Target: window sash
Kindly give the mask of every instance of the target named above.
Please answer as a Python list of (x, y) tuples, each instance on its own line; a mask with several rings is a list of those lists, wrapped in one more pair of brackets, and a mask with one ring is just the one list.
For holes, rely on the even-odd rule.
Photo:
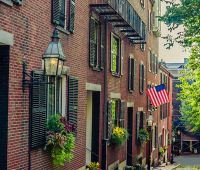
[(120, 41), (119, 37), (118, 37), (112, 33), (111, 34), (111, 72), (118, 75), (120, 74), (120, 68), (121, 70), (120, 63), (121, 65), (120, 56)]

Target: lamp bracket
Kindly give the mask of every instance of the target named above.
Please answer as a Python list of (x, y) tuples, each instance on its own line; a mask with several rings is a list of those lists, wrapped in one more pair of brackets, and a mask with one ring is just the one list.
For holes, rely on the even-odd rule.
[[(39, 81), (37, 80), (32, 76), (28, 73), (27, 72), (27, 62), (23, 61), (22, 62), (22, 68), (23, 66), (22, 75), (22, 90), (24, 91), (26, 87), (32, 84), (50, 84), (52, 83), (48, 83), (45, 81)], [(26, 77), (28, 77), (31, 79), (26, 79)]]

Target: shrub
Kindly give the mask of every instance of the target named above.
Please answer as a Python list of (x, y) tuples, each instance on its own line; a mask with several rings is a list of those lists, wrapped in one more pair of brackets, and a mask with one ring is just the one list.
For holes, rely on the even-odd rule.
[(146, 143), (149, 139), (149, 134), (147, 130), (145, 129), (140, 129), (139, 132), (139, 141), (141, 145), (144, 143)]

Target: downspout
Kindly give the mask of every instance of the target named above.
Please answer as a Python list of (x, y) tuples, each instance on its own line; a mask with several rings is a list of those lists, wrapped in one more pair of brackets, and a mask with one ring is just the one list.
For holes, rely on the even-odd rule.
[(108, 118), (107, 109), (108, 90), (107, 73), (108, 69), (107, 64), (108, 63), (107, 60), (107, 55), (108, 57), (107, 52), (108, 51), (107, 48), (108, 48), (107, 45), (107, 39), (108, 41), (107, 34), (107, 19), (105, 19), (105, 38), (106, 36), (105, 41), (105, 50), (104, 67), (104, 113), (103, 117), (104, 115), (103, 123), (104, 127), (102, 144), (102, 164), (101, 162), (102, 166), (102, 170), (107, 170), (107, 148), (108, 138), (107, 134), (108, 126), (107, 122)]

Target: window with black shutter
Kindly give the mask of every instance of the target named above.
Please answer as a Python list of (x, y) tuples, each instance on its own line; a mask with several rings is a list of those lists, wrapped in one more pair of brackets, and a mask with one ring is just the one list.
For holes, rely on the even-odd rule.
[(120, 49), (121, 47), (120, 42), (120, 38), (115, 35), (116, 34), (111, 33), (111, 71), (113, 75), (120, 76), (121, 66), (121, 57), (120, 53), (121, 49)]
[[(30, 120), (30, 130), (31, 130), (30, 134), (31, 144), (31, 148), (34, 148), (39, 147), (45, 144), (45, 137), (46, 133), (45, 129), (47, 112), (47, 88), (45, 83), (33, 83), (31, 87), (31, 91), (30, 96), (31, 96), (31, 100), (30, 107), (31, 105)], [(44, 82), (46, 81), (46, 77), (44, 76), (43, 71), (33, 71), (32, 74), (32, 76), (34, 80), (40, 82)]]
[(70, 4), (69, 19), (69, 30), (72, 34), (74, 32), (74, 28), (75, 16), (75, 0), (70, 0)]
[(107, 133), (108, 138), (110, 139), (112, 133), (112, 129), (115, 127), (123, 127), (124, 129), (124, 121), (125, 121), (124, 117), (126, 106), (126, 105), (125, 101), (122, 101), (118, 99), (113, 99), (109, 101), (108, 100), (107, 106), (108, 104), (107, 109), (107, 114), (108, 112), (107, 120), (107, 124), (108, 128)]
[(75, 126), (76, 128), (77, 126), (77, 121), (78, 105), (78, 79), (76, 77), (70, 76), (68, 78), (68, 115), (67, 115), (69, 123)]
[[(103, 69), (104, 68), (105, 50), (105, 44), (106, 38), (105, 40), (106, 35), (105, 34), (105, 23), (103, 22), (100, 23), (99, 21), (91, 16), (90, 18), (90, 22), (89, 39), (90, 44), (89, 51), (89, 64), (92, 69), (95, 70), (99, 71)], [(100, 46), (100, 50), (99, 48)]]
[[(75, 12), (75, 0), (52, 0), (52, 23), (54, 24), (63, 30), (69, 29), (69, 32), (73, 33), (74, 31)], [(68, 24), (67, 22), (68, 20)]]
[(136, 143), (139, 143), (139, 137), (140, 123), (140, 112), (137, 112), (136, 117)]
[(158, 74), (158, 63), (159, 65), (158, 61), (158, 57), (155, 57), (155, 74)]
[[(147, 109), (148, 111), (152, 111), (153, 107), (149, 97), (147, 95)], [(149, 89), (153, 86), (150, 85), (148, 85), (148, 89)]]
[(145, 80), (144, 69), (144, 65), (142, 64), (140, 64), (140, 69), (139, 78), (140, 92), (142, 95), (144, 92)]
[(129, 57), (128, 68), (129, 69), (128, 72), (128, 88), (130, 92), (134, 91), (135, 89), (135, 84), (136, 70), (136, 60), (133, 58)]

